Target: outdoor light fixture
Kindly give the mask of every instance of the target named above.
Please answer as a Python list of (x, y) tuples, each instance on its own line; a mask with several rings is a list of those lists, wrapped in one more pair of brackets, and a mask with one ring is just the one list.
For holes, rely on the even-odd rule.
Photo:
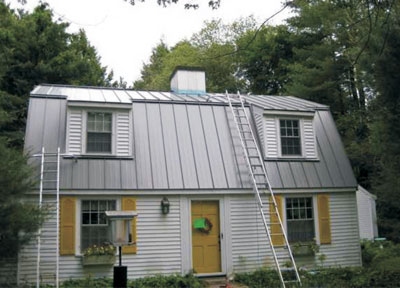
[(113, 287), (127, 287), (127, 266), (122, 266), (122, 251), (121, 247), (127, 245), (131, 245), (136, 244), (133, 240), (131, 228), (131, 221), (137, 216), (137, 212), (133, 211), (104, 211), (109, 221), (108, 229), (110, 242), (114, 245), (118, 246), (119, 254), (119, 266), (114, 266), (114, 274)]
[(170, 205), (169, 201), (165, 196), (161, 201), (161, 206), (162, 214), (168, 214), (169, 212)]

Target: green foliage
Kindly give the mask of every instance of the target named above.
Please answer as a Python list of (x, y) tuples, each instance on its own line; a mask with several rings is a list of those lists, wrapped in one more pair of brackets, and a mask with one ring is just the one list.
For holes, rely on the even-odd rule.
[(111, 245), (102, 245), (100, 246), (94, 245), (84, 250), (83, 253), (84, 256), (99, 255), (115, 255), (116, 251), (116, 247), (110, 244)]
[[(165, 276), (159, 275), (141, 278), (133, 280), (128, 280), (128, 287), (133, 288), (201, 288), (205, 287), (204, 282), (198, 278), (194, 277), (192, 273), (184, 276), (179, 275), (175, 275)], [(63, 288), (82, 287), (89, 288), (112, 287), (113, 283), (112, 279), (106, 278), (100, 278), (96, 279), (89, 277), (85, 279), (74, 279), (68, 280), (63, 282), (61, 286)]]
[(106, 68), (100, 65), (100, 59), (94, 47), (90, 45), (83, 30), (73, 35), (65, 31), (68, 27), (67, 23), (53, 21), (53, 14), (46, 4), (39, 4), (32, 13), (11, 10), (4, 2), (0, 0), (0, 107), (8, 113), (10, 117), (9, 124), (0, 130), (0, 135), (7, 136), (12, 146), (21, 148), (27, 109), (26, 104), (29, 93), (35, 85), (42, 83), (82, 85), (106, 85)]
[(237, 76), (238, 66), (235, 54), (235, 40), (243, 33), (254, 26), (254, 20), (250, 18), (248, 19), (240, 19), (230, 25), (226, 25), (219, 21), (206, 22), (204, 27), (200, 32), (193, 35), (191, 41), (183, 40), (170, 48), (162, 41), (153, 49), (149, 64), (144, 64), (141, 73), (141, 79), (134, 82), (134, 89), (157, 90), (170, 91), (170, 77), (176, 66), (194, 66), (203, 68), (206, 73), (206, 84), (208, 92), (218, 92), (242, 90), (245, 86), (245, 80)]
[[(302, 282), (302, 287), (310, 287), (329, 288), (342, 287), (346, 288), (387, 287), (397, 287), (400, 282), (400, 244), (395, 244), (389, 241), (379, 241), (373, 242), (365, 240), (362, 244), (362, 251), (363, 267), (348, 267), (324, 268), (320, 267), (315, 270), (304, 270), (300, 271), (300, 275)], [(235, 281), (246, 285), (251, 288), (272, 287), (280, 287), (279, 276), (275, 270), (264, 268), (251, 273), (240, 273), (235, 275)]]
[(0, 156), (2, 160), (2, 164), (0, 168), (0, 227), (2, 227), (0, 233), (0, 254), (3, 257), (11, 257), (15, 256), (19, 249), (32, 238), (43, 221), (46, 214), (46, 210), (39, 210), (37, 205), (21, 201), (22, 195), (33, 188), (32, 175), (31, 167), (27, 165), (27, 157), (23, 156), (20, 151), (9, 148), (5, 139), (0, 137)]

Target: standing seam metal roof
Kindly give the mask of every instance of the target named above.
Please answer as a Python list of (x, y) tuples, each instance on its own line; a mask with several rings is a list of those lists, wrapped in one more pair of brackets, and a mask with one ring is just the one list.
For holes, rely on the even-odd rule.
[[(190, 97), (164, 92), (139, 92), (128, 90), (85, 88), (43, 85), (35, 88), (30, 99), (24, 149), (33, 153), (40, 152), (42, 145), (49, 151), (55, 151), (58, 146), (65, 152), (67, 101), (92, 101), (112, 99), (109, 103), (132, 103), (133, 114), (133, 159), (63, 159), (61, 166), (61, 189), (135, 189), (139, 190), (170, 189), (251, 189), (250, 182), (239, 139), (229, 107), (220, 104), (225, 102), (223, 94), (214, 94)], [(356, 187), (357, 185), (338, 133), (330, 113), (325, 106), (293, 97), (269, 96), (245, 96), (248, 101), (266, 109), (285, 109), (291, 111), (306, 111), (315, 110), (314, 125), (317, 142), (319, 161), (265, 161), (272, 188), (333, 188)], [(149, 97), (158, 97), (158, 101), (148, 100)], [(167, 100), (161, 100), (160, 94), (164, 96)], [(208, 105), (203, 105), (209, 97)], [(136, 97), (143, 97), (138, 102)]]

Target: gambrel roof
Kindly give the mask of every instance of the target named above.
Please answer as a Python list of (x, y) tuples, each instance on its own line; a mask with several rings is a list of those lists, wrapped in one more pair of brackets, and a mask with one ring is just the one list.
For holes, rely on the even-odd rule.
[[(167, 92), (140, 91), (106, 88), (51, 85), (39, 85), (31, 92), (25, 140), (25, 148), (32, 153), (39, 152), (43, 145), (47, 151), (55, 151), (59, 145), (64, 152), (66, 148), (67, 110), (71, 104), (84, 106), (90, 103), (98, 105), (118, 105), (131, 106), (133, 127), (132, 148), (133, 153), (131, 157), (80, 157), (76, 159), (66, 158), (61, 162), (61, 189), (128, 190), (231, 189), (250, 189), (251, 187), (236, 128), (224, 94), (184, 95)], [(292, 112), (313, 113), (313, 121), (319, 158), (314, 160), (296, 159), (268, 159), (265, 163), (273, 189), (305, 188), (355, 188), (357, 184), (332, 117), (327, 106), (294, 97), (251, 95), (245, 96), (250, 111), (261, 110)]]

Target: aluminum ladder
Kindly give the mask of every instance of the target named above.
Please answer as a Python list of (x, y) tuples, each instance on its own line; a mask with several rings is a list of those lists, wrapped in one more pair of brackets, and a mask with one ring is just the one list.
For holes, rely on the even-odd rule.
[[(59, 226), (60, 210), (59, 199), (60, 161), (60, 150), (59, 146), (56, 153), (50, 153), (46, 152), (43, 146), (41, 153), (32, 156), (35, 157), (40, 158), (40, 175), (39, 198), (39, 207), (42, 208), (43, 202), (43, 194), (56, 196), (55, 203), (56, 201), (56, 232), (55, 267), (53, 262), (46, 263), (41, 261), (41, 244), (42, 228), (39, 228), (37, 239), (37, 263), (36, 272), (37, 276), (36, 287), (39, 288), (42, 276), (41, 273), (41, 266), (44, 266), (48, 269), (55, 269), (54, 281), (57, 288), (59, 287)], [(50, 223), (48, 229), (54, 229)], [(50, 277), (52, 278), (54, 274), (49, 273)]]
[[(282, 287), (286, 287), (287, 284), (293, 284), (301, 286), (301, 280), (296, 265), (281, 218), (278, 212), (278, 208), (276, 200), (270, 184), (264, 163), (264, 160), (257, 143), (246, 109), (243, 97), (239, 93), (236, 95), (230, 95), (226, 91), (226, 96), (239, 136), (244, 155), (249, 171), (250, 180), (251, 179), (257, 202), (259, 211), (261, 215), (265, 229), (267, 233), (268, 240), (276, 267), (278, 272)], [(274, 236), (284, 237), (283, 252), (278, 255), (276, 247), (282, 247), (282, 245), (274, 245), (272, 238)], [(269, 222), (266, 217), (266, 209), (274, 207), (268, 210), (270, 214), (275, 214), (274, 218), (278, 220), (277, 222)], [(273, 224), (281, 228), (277, 229), (272, 229)]]

